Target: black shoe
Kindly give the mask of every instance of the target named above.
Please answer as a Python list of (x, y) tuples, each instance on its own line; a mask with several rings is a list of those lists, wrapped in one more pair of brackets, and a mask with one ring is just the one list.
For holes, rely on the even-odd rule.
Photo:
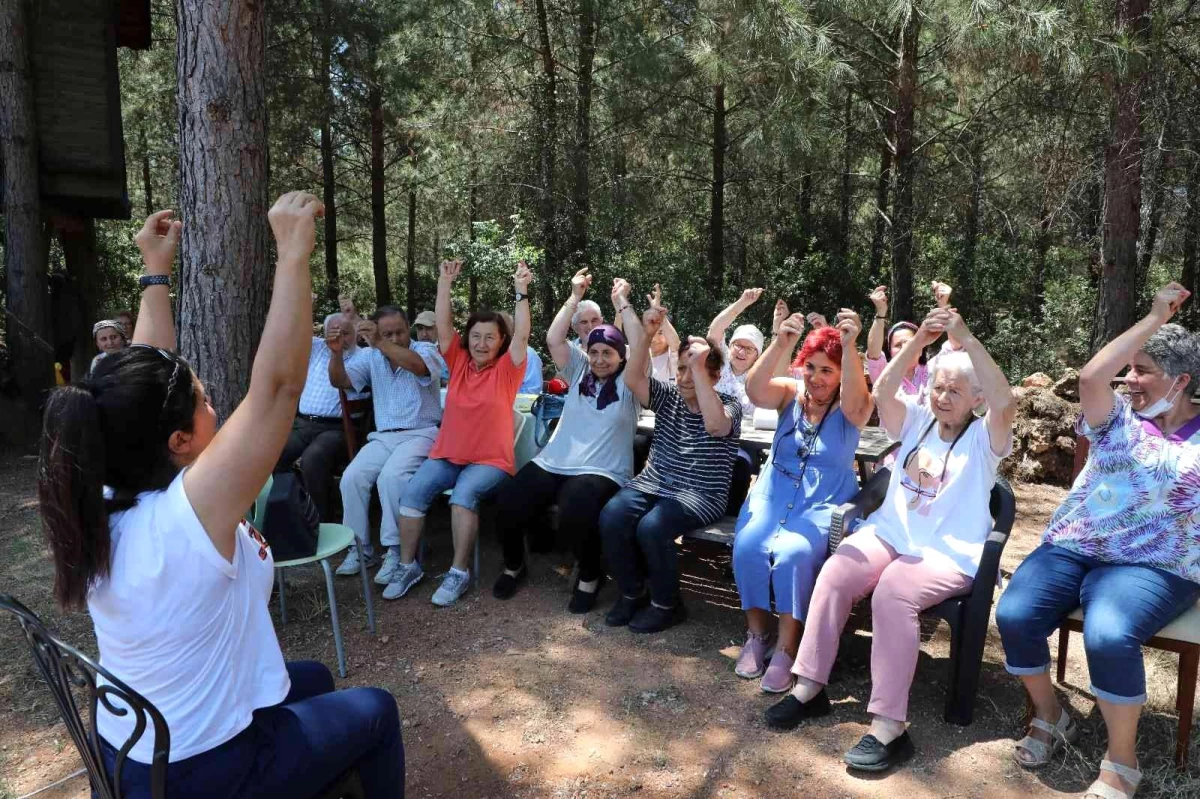
[(597, 602), (599, 592), (603, 586), (604, 580), (603, 575), (597, 579), (597, 585), (596, 590), (592, 592), (588, 592), (580, 590), (577, 581), (568, 606), (568, 612), (575, 614), (586, 614), (593, 610)]
[(527, 577), (527, 567), (523, 564), (515, 577), (507, 573), (502, 573), (496, 581), (493, 588), (493, 596), (498, 599), (503, 600), (510, 599), (516, 592), (519, 585), (525, 581)]
[(649, 603), (649, 598), (645, 593), (640, 596), (632, 599), (622, 595), (606, 615), (605, 620), (606, 625), (616, 627), (628, 625), (638, 611)]
[(850, 768), (872, 772), (883, 771), (907, 761), (915, 754), (912, 739), (906, 731), (886, 746), (871, 734), (864, 735), (860, 740), (844, 757), (845, 762)]
[(680, 599), (670, 608), (662, 608), (652, 604), (639, 611), (629, 623), (629, 630), (638, 633), (656, 633), (664, 631), (686, 620), (688, 612)]
[(765, 713), (765, 718), (768, 728), (782, 730), (794, 730), (803, 720), (829, 715), (832, 709), (826, 691), (823, 689), (807, 702), (802, 702), (790, 693), (780, 701), (768, 708)]

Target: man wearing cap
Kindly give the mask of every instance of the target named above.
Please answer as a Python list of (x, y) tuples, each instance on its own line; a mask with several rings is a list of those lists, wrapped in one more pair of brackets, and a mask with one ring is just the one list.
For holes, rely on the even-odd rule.
[(114, 319), (107, 319), (97, 322), (94, 326), (92, 332), (95, 344), (99, 352), (94, 358), (90, 365), (89, 372), (94, 369), (97, 363), (103, 358), (128, 346), (127, 330), (122, 323)]
[[(722, 348), (725, 359), (718, 382), (714, 386), (717, 392), (734, 396), (740, 401), (744, 419), (753, 420), (755, 407), (746, 394), (745, 386), (750, 370), (763, 350), (764, 336), (756, 326), (748, 323), (737, 327), (726, 343), (725, 332), (738, 316), (759, 299), (763, 292), (762, 288), (745, 289), (739, 299), (719, 313), (710, 323), (707, 338), (713, 345)], [(736, 515), (748, 491), (751, 475), (757, 471), (757, 463), (745, 449), (740, 449), (734, 467), (726, 514)]]
[[(421, 312), (416, 316), (412, 326), (413, 340), (421, 342), (426, 342), (438, 345), (438, 336), (434, 312), (426, 310)], [(439, 377), (442, 385), (446, 385), (450, 377), (448, 367)]]

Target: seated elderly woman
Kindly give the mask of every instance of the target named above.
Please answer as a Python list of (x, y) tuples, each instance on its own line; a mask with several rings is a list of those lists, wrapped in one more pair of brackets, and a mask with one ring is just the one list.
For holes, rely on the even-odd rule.
[[(568, 608), (571, 613), (587, 613), (594, 607), (603, 574), (602, 551), (598, 523), (601, 509), (633, 475), (633, 442), (640, 406), (631, 388), (620, 378), (626, 366), (626, 342), (623, 334), (611, 325), (598, 325), (589, 332), (586, 354), (567, 341), (570, 320), (593, 280), (585, 268), (572, 278), (572, 292), (549, 327), (546, 341), (557, 368), (567, 377), (570, 387), (558, 426), (544, 450), (498, 490), (496, 521), (504, 547), (505, 570), (496, 582), (492, 593), (499, 599), (509, 599), (526, 578), (525, 533), (535, 530), (550, 504), (558, 504), (558, 527), (573, 538), (579, 573)], [(618, 307), (625, 299), (613, 294), (614, 305)]]
[[(768, 726), (789, 730), (805, 719), (830, 713), (830, 702), (825, 690), (844, 626), (854, 603), (872, 592), (871, 696), (867, 709), (874, 716), (868, 733), (843, 758), (852, 769), (881, 771), (912, 756), (914, 746), (906, 729), (908, 697), (917, 662), (920, 639), (919, 613), (947, 598), (967, 592), (973, 582), (990, 529), (989, 498), (1000, 461), (1010, 453), (1015, 402), (1005, 376), (953, 309), (935, 309), (882, 374), (874, 392), (882, 427), (901, 442), (899, 466), (893, 470), (883, 505), (829, 557), (817, 580), (794, 669), (797, 683), (791, 694), (766, 712)], [(938, 357), (928, 406), (902, 393), (901, 383), (924, 347), (934, 343), (943, 331), (962, 341), (965, 351)], [(975, 414), (987, 404), (988, 410), (981, 420)]]
[(93, 334), (94, 342), (99, 352), (93, 359), (89, 368), (89, 373), (94, 370), (98, 362), (107, 356), (123, 349), (128, 345), (128, 330), (120, 321), (112, 319), (98, 321), (93, 327)]
[(524, 375), (530, 316), (527, 291), (533, 275), (522, 260), (513, 277), (516, 294), (515, 329), (510, 332), (500, 313), (480, 310), (469, 315), (463, 339), (455, 332), (451, 303), (452, 284), (461, 271), (461, 261), (447, 261), (442, 263), (435, 305), (439, 348), (451, 374), (441, 428), (428, 458), (415, 472), (402, 491), (399, 513), (401, 546), (400, 559), (384, 597), (390, 599), (400, 598), (425, 575), (416, 559), (426, 513), (436, 497), (447, 489), (453, 489), (450, 498), (454, 558), (452, 567), (431, 600), (437, 606), (453, 605), (470, 585), (469, 562), (479, 530), (479, 503), (515, 470), (513, 404)]
[[(1072, 610), (1082, 605), (1084, 642), (1093, 691), (1107, 729), (1107, 749), (1098, 778), (1087, 795), (1114, 799), (1133, 796), (1140, 779), (1136, 750), (1137, 725), (1147, 695), (1141, 646), (1200, 598), (1200, 527), (1196, 513), (1200, 483), (1200, 408), (1190, 402), (1200, 370), (1200, 341), (1178, 325), (1168, 323), (1190, 292), (1173, 282), (1156, 293), (1150, 314), (1102, 349), (1080, 372), (1079, 390), (1082, 416), (1077, 429), (1091, 442), (1088, 459), (1067, 496), (1052, 518), (1040, 546), (1021, 563), (995, 611), (1009, 671), (1021, 677), (1036, 711), (1029, 734), (1016, 745), (1014, 756), (1020, 765), (1033, 769), (1047, 764), (1064, 743), (1079, 734), (1075, 722), (1057, 700), (1049, 676), (1050, 656), (1046, 640)], [(1113, 392), (1111, 382), (1127, 363), (1128, 397)]]
[[(726, 344), (725, 333), (734, 320), (759, 299), (764, 291), (761, 287), (744, 290), (739, 299), (723, 310), (711, 321), (706, 338), (718, 346), (725, 361), (715, 388), (719, 392), (737, 397), (741, 405), (743, 418), (748, 425), (752, 424), (755, 407), (745, 388), (751, 369), (763, 351), (764, 335), (754, 324), (742, 324), (735, 329)], [(739, 449), (730, 486), (726, 510), (727, 515), (736, 515), (746, 498), (752, 475), (759, 469), (753, 455), (744, 449)]]
[[(858, 490), (853, 464), (861, 430), (874, 408), (855, 343), (862, 325), (854, 311), (842, 310), (836, 326), (812, 331), (807, 337), (798, 359), (804, 370), (803, 384), (787, 377), (774, 377), (778, 362), (787, 363), (803, 329), (805, 319), (797, 312), (781, 323), (778, 334), (751, 371), (746, 390), (757, 406), (775, 409), (780, 413), (768, 466), (756, 482), (738, 518), (733, 546), (733, 568), (749, 631), (734, 672), (747, 679), (762, 677), (761, 690), (779, 694), (792, 688), (791, 670), (800, 639), (800, 629), (819, 569), (824, 562), (828, 544), (828, 531), (833, 511)], [(779, 616), (776, 630), (772, 630), (771, 593)]]
[[(662, 631), (685, 620), (686, 612), (679, 595), (678, 555), (674, 540), (684, 532), (714, 522), (724, 513), (741, 425), (741, 406), (737, 398), (715, 391), (722, 361), (719, 351), (701, 338), (692, 338), (680, 355), (676, 386), (664, 383), (648, 376), (649, 340), (657, 330), (667, 310), (654, 303), (639, 321), (628, 300), (630, 289), (628, 282), (617, 279), (612, 293), (629, 339), (630, 353), (623, 378), (638, 401), (655, 412), (655, 429), (648, 462), (642, 472), (608, 502), (600, 515), (600, 529), (606, 566), (622, 594), (604, 620), (610, 626), (628, 626), (635, 632), (650, 633)], [(649, 597), (644, 590), (649, 580)]]

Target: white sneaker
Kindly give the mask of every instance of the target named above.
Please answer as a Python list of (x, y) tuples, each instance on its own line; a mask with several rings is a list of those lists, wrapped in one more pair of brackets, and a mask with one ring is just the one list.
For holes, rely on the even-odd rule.
[(392, 574), (391, 580), (382, 593), (383, 598), (387, 600), (398, 599), (408, 592), (412, 587), (424, 577), (423, 569), (417, 561), (407, 565), (400, 563), (397, 558), (397, 564)]
[(461, 572), (451, 568), (445, 577), (441, 585), (432, 597), (433, 604), (443, 607), (453, 605), (466, 591), (469, 586), (470, 580), (469, 572)]
[(384, 557), (383, 564), (374, 577), (374, 583), (381, 585), (387, 585), (391, 580), (397, 568), (400, 564), (400, 556), (389, 549)]
[[(357, 545), (353, 545), (350, 549), (348, 554), (336, 571), (335, 573), (340, 576), (349, 576), (359, 574), (360, 566), (360, 559)], [(367, 567), (370, 568), (378, 564), (378, 560), (373, 554), (367, 556)]]

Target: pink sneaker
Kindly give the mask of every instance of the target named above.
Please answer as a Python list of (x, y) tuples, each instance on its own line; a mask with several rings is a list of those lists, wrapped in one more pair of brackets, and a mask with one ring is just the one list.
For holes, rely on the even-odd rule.
[(773, 655), (761, 681), (761, 690), (770, 693), (785, 693), (792, 689), (794, 682), (794, 677), (791, 671), (795, 658), (789, 657), (783, 650), (778, 650)]
[(748, 679), (756, 679), (762, 676), (766, 668), (766, 659), (771, 656), (774, 646), (774, 635), (759, 635), (748, 631), (747, 638), (735, 667), (735, 672), (738, 676)]

